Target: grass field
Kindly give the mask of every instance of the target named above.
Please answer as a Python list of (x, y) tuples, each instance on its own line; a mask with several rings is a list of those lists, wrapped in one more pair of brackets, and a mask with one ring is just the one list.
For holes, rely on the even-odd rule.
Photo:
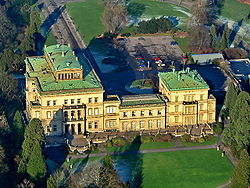
[(70, 15), (74, 21), (74, 22), (78, 28), (86, 44), (90, 44), (88, 43), (95, 37), (104, 32), (104, 27), (101, 20), (104, 8), (103, 1), (101, 0), (87, 0), (84, 2), (76, 2), (68, 3), (66, 7)]
[(174, 37), (174, 39), (178, 44), (181, 49), (184, 53), (189, 51), (188, 48), (188, 43), (190, 39), (189, 37), (181, 38)]
[[(104, 10), (104, 6), (102, 0), (87, 0), (84, 2), (72, 2), (67, 4), (67, 9), (74, 22), (78, 28), (86, 44), (88, 44), (92, 39), (105, 31), (104, 27), (102, 23), (102, 15)], [(180, 24), (180, 28), (185, 29), (186, 27), (186, 21), (190, 12), (187, 9), (179, 6), (167, 3), (160, 2), (149, 0), (131, 0), (130, 3), (137, 3), (142, 4), (146, 7), (141, 17), (142, 18), (149, 18), (161, 16), (169, 16), (178, 17)], [(124, 29), (127, 31), (131, 31), (131, 29)]]
[(236, 0), (224, 0), (224, 6), (222, 7), (221, 14), (222, 17), (228, 18), (236, 22), (241, 20), (241, 19), (246, 17), (250, 12), (250, 5), (240, 3)]
[(226, 157), (222, 158), (221, 153), (213, 149), (206, 150), (180, 151), (161, 153), (152, 153), (143, 155), (143, 188), (150, 188), (154, 187), (161, 188), (166, 188), (164, 187), (173, 188), (187, 187), (194, 188), (214, 188), (221, 184), (225, 183), (232, 175), (233, 166), (229, 160)]

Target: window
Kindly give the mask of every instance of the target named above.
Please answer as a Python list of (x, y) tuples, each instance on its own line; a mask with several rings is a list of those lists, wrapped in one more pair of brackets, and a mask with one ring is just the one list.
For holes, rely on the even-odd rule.
[(88, 109), (88, 115), (91, 116), (92, 116), (92, 108)]
[(38, 118), (39, 118), (40, 112), (38, 111), (35, 112), (35, 117)]
[(157, 120), (157, 128), (161, 128), (162, 124), (162, 120)]
[(116, 121), (114, 120), (109, 120), (105, 122), (106, 129), (107, 128), (111, 128), (116, 127)]
[(123, 117), (127, 117), (127, 112), (123, 112)]
[(56, 100), (53, 100), (53, 106), (57, 105), (56, 104)]
[(161, 115), (161, 110), (159, 110), (157, 111), (158, 115)]
[(98, 122), (94, 122), (94, 128), (97, 129), (98, 127)]
[(186, 106), (185, 109), (185, 114), (194, 114), (196, 110), (194, 109), (197, 107), (193, 106)]
[(153, 115), (152, 110), (149, 110), (149, 116), (152, 116)]
[(213, 118), (213, 114), (211, 113), (209, 113), (208, 118), (210, 120), (214, 119)]
[(185, 95), (184, 98), (185, 101), (194, 101), (194, 95)]
[(53, 117), (56, 118), (57, 114), (56, 115), (56, 111), (53, 111)]
[(98, 101), (98, 97), (95, 97), (94, 100), (95, 103), (99, 102)]
[(179, 120), (178, 116), (174, 116), (174, 122), (177, 123), (179, 122)]
[(204, 96), (204, 94), (201, 94), (200, 96), (200, 100), (203, 100)]
[(144, 129), (145, 127), (145, 121), (140, 121), (140, 129)]
[(64, 116), (67, 120), (68, 116), (68, 111), (65, 111), (64, 114)]
[(53, 125), (53, 131), (56, 132), (57, 130), (57, 125)]
[(131, 113), (133, 117), (136, 116), (136, 112), (135, 111), (131, 111), (133, 112)]
[(89, 122), (88, 124), (88, 128), (91, 129), (92, 129), (92, 122)]
[(66, 105), (68, 104), (68, 100), (66, 98), (64, 101), (65, 106)]
[(208, 110), (211, 111), (213, 110), (213, 104), (208, 104)]
[(71, 99), (71, 104), (74, 104), (74, 99)]
[(47, 101), (47, 106), (50, 106), (50, 101), (51, 100)]
[(97, 108), (94, 109), (94, 114), (97, 115), (99, 115), (99, 109)]
[(51, 112), (49, 111), (47, 111), (47, 119), (50, 119), (51, 117)]
[(92, 103), (92, 98), (89, 98), (88, 101), (90, 103)]
[(75, 118), (75, 111), (71, 111), (71, 118)]
[(203, 121), (203, 114), (200, 114), (199, 117), (199, 121)]
[(152, 129), (153, 127), (153, 120), (149, 120), (148, 123), (149, 128)]
[(141, 116), (144, 116), (145, 115), (144, 111), (141, 111)]
[(200, 104), (199, 106), (201, 111), (202, 109), (203, 111), (204, 104)]
[(131, 127), (132, 131), (135, 131), (136, 129), (136, 122), (134, 121), (132, 122), (131, 123)]
[(175, 102), (178, 102), (178, 96), (175, 96)]
[(34, 89), (31, 91), (36, 92), (36, 90)]
[(78, 110), (77, 113), (78, 118), (81, 118), (81, 110)]
[(77, 104), (80, 104), (81, 103), (81, 99), (77, 99)]
[(116, 113), (116, 107), (106, 107), (106, 113)]
[(122, 127), (123, 130), (128, 130), (128, 122), (123, 122)]
[(35, 85), (34, 81), (33, 83), (32, 81), (32, 85)]
[(177, 105), (175, 105), (175, 112), (179, 112), (178, 111), (179, 106)]

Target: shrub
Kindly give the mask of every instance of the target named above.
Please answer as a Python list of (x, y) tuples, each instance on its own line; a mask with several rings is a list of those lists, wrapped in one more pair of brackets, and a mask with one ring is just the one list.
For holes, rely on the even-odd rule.
[(112, 141), (112, 145), (115, 146), (122, 146), (127, 144), (127, 142), (125, 138), (121, 137), (117, 137), (115, 138), (114, 138), (110, 141)]
[(140, 33), (151, 33), (164, 32), (168, 31), (172, 29), (172, 22), (167, 18), (163, 18), (155, 19), (157, 18), (152, 18), (151, 20), (139, 22), (138, 25), (137, 31)]
[(106, 147), (112, 147), (113, 145), (111, 140), (108, 140), (106, 143)]
[(154, 137), (152, 136), (141, 136), (141, 142), (144, 143), (149, 143), (154, 142)]
[(184, 142), (191, 142), (191, 136), (188, 134), (183, 134), (185, 135), (181, 136), (181, 141)]
[(199, 144), (200, 143), (204, 143), (205, 141), (206, 140), (202, 137), (197, 140)]
[(172, 140), (173, 138), (174, 137), (170, 134), (165, 134), (167, 135), (159, 135), (155, 136), (154, 141), (157, 142), (168, 142)]
[(222, 123), (218, 122), (216, 122), (212, 124), (212, 127), (215, 134), (221, 134), (223, 130), (223, 126)]
[(208, 135), (204, 137), (205, 141), (209, 141), (213, 139), (214, 136), (212, 135)]
[(243, 49), (241, 48), (228, 48), (230, 49), (226, 49), (224, 50), (224, 54), (225, 54), (227, 59), (235, 59), (242, 58), (246, 58), (248, 53)]

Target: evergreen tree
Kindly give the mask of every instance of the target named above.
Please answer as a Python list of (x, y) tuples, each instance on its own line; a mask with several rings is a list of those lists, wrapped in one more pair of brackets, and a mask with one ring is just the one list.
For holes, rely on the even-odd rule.
[(224, 28), (225, 36), (226, 44), (228, 48), (229, 42), (231, 31), (228, 26), (228, 24), (225, 24)]
[(230, 117), (231, 121), (229, 125), (224, 131), (222, 135), (222, 139), (225, 144), (230, 146), (235, 156), (238, 157), (239, 153), (242, 149), (246, 149), (249, 145), (250, 141), (250, 97), (248, 93), (244, 91), (242, 91), (238, 96), (236, 101), (231, 111), (230, 112)]
[(56, 182), (53, 176), (51, 174), (50, 176), (47, 180), (47, 188), (56, 188), (57, 186), (56, 187)]
[(32, 149), (35, 142), (38, 142), (43, 150), (44, 147), (45, 137), (43, 130), (42, 123), (39, 119), (35, 118), (33, 119), (32, 119), (27, 127), (26, 127), (24, 135), (24, 141), (22, 145), (22, 158), (19, 164), (18, 170), (20, 174), (26, 172), (27, 165), (30, 159), (31, 153), (33, 152)]
[(224, 30), (223, 33), (221, 37), (220, 44), (220, 49), (222, 49), (222, 50), (228, 47), (226, 36), (226, 34)]
[(225, 97), (225, 101), (224, 103), (227, 109), (228, 107), (229, 111), (233, 108), (234, 105), (237, 98), (238, 92), (239, 92), (237, 88), (236, 89), (233, 83), (234, 82), (231, 82), (228, 87), (228, 90)]
[(216, 46), (217, 44), (216, 45), (217, 42), (217, 33), (215, 25), (213, 24), (210, 29), (210, 33), (212, 37), (212, 47), (214, 48), (218, 47)]
[(13, 131), (14, 139), (16, 142), (16, 146), (19, 147), (20, 147), (23, 141), (24, 137), (24, 131), (25, 127), (24, 124), (22, 120), (21, 114), (19, 110), (17, 110), (14, 117), (13, 122)]
[(46, 171), (46, 166), (43, 154), (42, 153), (42, 149), (38, 141), (35, 141), (32, 148), (32, 152), (29, 159), (27, 166), (27, 172), (31, 177), (32, 179), (36, 181), (45, 177), (47, 170)]
[(238, 164), (234, 170), (232, 181), (231, 188), (245, 188), (249, 187), (250, 178), (250, 158), (246, 150), (242, 150), (244, 151), (241, 151), (240, 159)]

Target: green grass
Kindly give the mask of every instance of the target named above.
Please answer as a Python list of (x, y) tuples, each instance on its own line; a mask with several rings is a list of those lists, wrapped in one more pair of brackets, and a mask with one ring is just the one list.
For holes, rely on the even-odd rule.
[(87, 0), (84, 2), (76, 2), (68, 3), (66, 7), (70, 15), (74, 21), (74, 22), (78, 28), (83, 38), (85, 43), (88, 45), (91, 40), (104, 32), (104, 27), (101, 20), (104, 8), (103, 1), (101, 0)]
[(139, 146), (140, 145), (135, 144), (131, 144), (123, 146), (117, 147), (118, 146), (108, 147), (107, 150), (109, 152), (116, 152), (114, 151), (118, 152), (118, 151), (120, 152), (128, 150), (133, 151), (135, 151), (139, 149), (139, 150), (152, 149), (169, 148), (176, 146), (171, 142), (153, 142), (151, 143), (144, 143)]
[(51, 31), (48, 33), (48, 35), (45, 43), (47, 46), (57, 44), (57, 42)]
[(218, 139), (218, 137), (214, 137), (210, 140), (202, 143), (194, 142), (182, 142), (182, 145), (185, 146), (189, 147), (192, 146), (208, 145), (211, 145), (217, 143)]
[(249, 14), (250, 10), (250, 5), (240, 3), (236, 0), (224, 0), (224, 6), (222, 8), (221, 12), (221, 16), (225, 17), (237, 22), (238, 21), (239, 21), (243, 18), (244, 18)]
[(209, 149), (207, 150), (179, 151), (162, 153), (152, 153), (143, 155), (143, 163), (142, 167), (143, 171), (143, 188), (151, 188), (153, 187), (162, 188), (168, 187), (169, 188), (191, 187), (189, 188), (214, 188), (221, 184), (225, 183), (232, 176), (233, 166), (229, 160), (225, 157), (221, 158), (221, 152), (219, 152), (214, 149)]
[(190, 51), (188, 50), (188, 46), (189, 38), (188, 37), (182, 38), (180, 38), (174, 37), (174, 39), (178, 44), (181, 49), (184, 53)]

